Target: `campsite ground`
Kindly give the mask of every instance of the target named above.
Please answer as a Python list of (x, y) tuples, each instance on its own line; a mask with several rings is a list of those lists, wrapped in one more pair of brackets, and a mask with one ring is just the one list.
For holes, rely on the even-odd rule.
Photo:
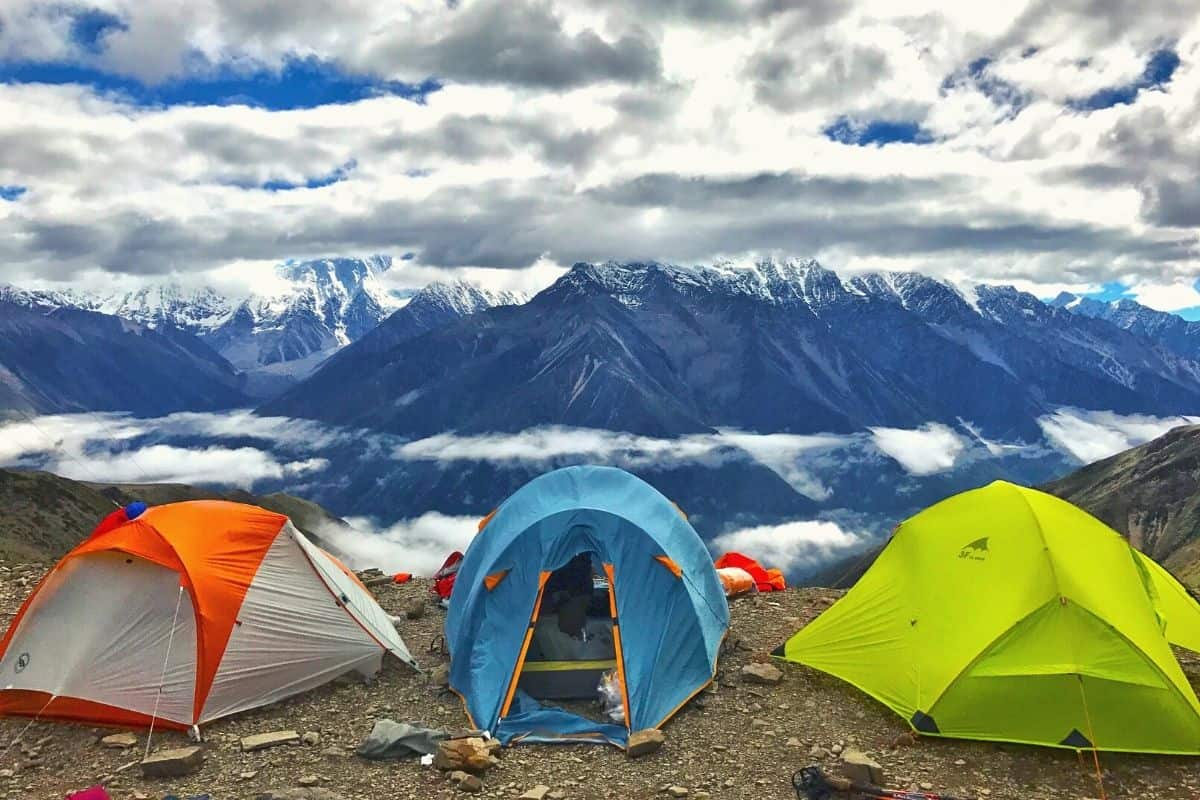
[[(691, 797), (791, 799), (790, 774), (813, 761), (835, 771), (838, 759), (830, 750), (857, 746), (881, 763), (891, 785), (1000, 800), (1060, 800), (1101, 797), (1093, 764), (1069, 751), (943, 740), (912, 740), (901, 720), (861, 693), (827, 676), (793, 665), (784, 665), (784, 680), (776, 686), (753, 685), (738, 678), (742, 666), (764, 655), (833, 601), (835, 592), (807, 589), (739, 599), (732, 602), (732, 651), (722, 660), (717, 687), (682, 712), (666, 728), (667, 743), (658, 753), (632, 761), (615, 748), (595, 746), (524, 746), (505, 751), (499, 765), (484, 776), (484, 796), (513, 798), (542, 783), (571, 800), (660, 798), (670, 786), (687, 787)], [(465, 797), (432, 768), (421, 767), (415, 760), (385, 763), (363, 761), (352, 753), (379, 717), (453, 729), (467, 726), (460, 703), (403, 666), (391, 662), (373, 685), (337, 682), (282, 703), (207, 725), (207, 761), (197, 773), (180, 780), (145, 780), (135, 767), (117, 770), (140, 758), (146, 735), (138, 731), (139, 747), (128, 751), (103, 749), (97, 738), (112, 731), (55, 723), (0, 720), (0, 797), (62, 798), (66, 793), (104, 780), (114, 798), (155, 798), (209, 794), (215, 800), (254, 798), (269, 791), (296, 787), (303, 778), (318, 778), (319, 786), (346, 800)], [(1145, 800), (1200, 799), (1200, 776), (1195, 759), (1103, 754), (1106, 797)], [(0, 562), (0, 607), (5, 625), (46, 567)], [(405, 623), (402, 633), (421, 664), (431, 670), (443, 661), (428, 648), (440, 631), (444, 612), (429, 603), (423, 618)], [(239, 743), (242, 736), (283, 729), (320, 733), (320, 743), (241, 753)], [(427, 594), (428, 583), (417, 581), (403, 586), (387, 586), (377, 591), (382, 606), (396, 614)], [(155, 733), (154, 750), (187, 745), (182, 733)], [(1190, 662), (1188, 672), (1200, 672), (1200, 663)]]

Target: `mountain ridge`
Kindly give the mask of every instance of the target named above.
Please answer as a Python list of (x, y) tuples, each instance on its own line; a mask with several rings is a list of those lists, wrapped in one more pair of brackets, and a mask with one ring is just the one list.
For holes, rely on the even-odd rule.
[(441, 431), (513, 430), (547, 424), (601, 427), (653, 435), (676, 435), (728, 427), (763, 432), (846, 432), (874, 425), (912, 427), (931, 421), (974, 424), (990, 434), (1029, 439), (1039, 435), (1034, 419), (1061, 405), (1127, 413), (1178, 414), (1200, 405), (1200, 364), (1106, 322), (1073, 314), (1011, 287), (981, 285), (968, 289), (913, 273), (885, 273), (844, 279), (809, 258), (779, 262), (688, 268), (653, 263), (579, 263), (524, 305), (488, 310), (403, 339), (386, 349), (349, 346), (337, 355), (342, 370), (317, 371), (293, 391), (265, 405), (262, 410), (419, 436)]

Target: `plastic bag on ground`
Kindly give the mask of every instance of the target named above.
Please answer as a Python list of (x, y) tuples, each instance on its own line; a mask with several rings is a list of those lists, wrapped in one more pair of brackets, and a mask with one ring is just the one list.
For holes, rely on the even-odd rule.
[(716, 570), (723, 586), (725, 595), (731, 597), (756, 590), (756, 581), (750, 573), (739, 567), (723, 567)]
[(439, 742), (449, 738), (449, 732), (442, 730), (425, 728), (405, 723), (399, 723), (389, 719), (381, 719), (376, 721), (370, 734), (355, 751), (361, 757), (373, 760), (397, 759), (417, 755), (431, 755), (437, 752)]
[(611, 722), (625, 724), (625, 715), (619, 679), (615, 670), (608, 670), (602, 675), (598, 690), (599, 700), (604, 717)]

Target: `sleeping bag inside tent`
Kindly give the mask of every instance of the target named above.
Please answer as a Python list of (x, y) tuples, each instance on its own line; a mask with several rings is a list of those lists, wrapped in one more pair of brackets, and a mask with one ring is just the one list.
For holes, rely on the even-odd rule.
[[(660, 727), (713, 679), (720, 645), (728, 626), (728, 605), (704, 543), (674, 504), (641, 479), (614, 467), (577, 466), (546, 473), (522, 487), (485, 520), (461, 563), (444, 628), (451, 655), (450, 687), (462, 697), (473, 727), (489, 730), (502, 741), (592, 741), (624, 746), (630, 730)], [(539, 702), (546, 699), (596, 698), (599, 683), (610, 675), (621, 722), (601, 722)]]
[(378, 670), (385, 652), (416, 666), (389, 617), (348, 569), (308, 540), (286, 517), (257, 507), (222, 501), (190, 501), (147, 508), (139, 502), (109, 516), (43, 578), (18, 612), (0, 644), (0, 713), (124, 726), (187, 727), (283, 699), (354, 670), (369, 675)]
[(1172, 644), (1194, 649), (1200, 646), (1200, 607), (1174, 578), (1103, 523), (1067, 502), (1035, 490), (999, 481), (938, 503), (899, 525), (875, 562), (846, 595), (788, 641), (776, 654), (842, 678), (896, 711), (920, 734), (1073, 748), (1175, 754), (1200, 754), (1200, 704), (1172, 651)]

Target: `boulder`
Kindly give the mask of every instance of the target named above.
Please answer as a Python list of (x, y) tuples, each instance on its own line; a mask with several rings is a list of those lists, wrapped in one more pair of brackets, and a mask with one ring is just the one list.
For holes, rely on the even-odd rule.
[(284, 730), (251, 735), (241, 739), (241, 748), (243, 752), (250, 752), (287, 744), (297, 744), (300, 740), (300, 734), (293, 730)]
[(491, 748), (480, 738), (470, 737), (440, 742), (434, 757), (434, 765), (437, 769), (448, 772), (461, 771), (480, 775), (498, 761), (491, 754)]
[(408, 605), (405, 610), (405, 617), (410, 620), (417, 620), (424, 616), (426, 609), (426, 605), (424, 600), (417, 600)]
[(783, 677), (783, 673), (777, 668), (770, 664), (756, 662), (744, 666), (741, 671), (741, 676), (747, 681), (764, 685), (774, 685), (780, 683)]
[(105, 736), (99, 741), (103, 747), (115, 749), (127, 749), (133, 747), (137, 744), (137, 738), (133, 733), (123, 732)]
[(667, 794), (674, 798), (681, 798), (689, 796), (689, 791), (686, 787), (676, 786), (671, 786), (667, 788)]
[(846, 748), (841, 755), (841, 771), (848, 778), (857, 783), (863, 784), (880, 785), (884, 784), (884, 774), (881, 766), (863, 752), (854, 748)]
[(314, 731), (310, 731), (303, 734), (301, 738), (301, 743), (308, 746), (317, 746), (320, 742), (320, 734)]
[(197, 746), (161, 751), (152, 754), (141, 762), (142, 772), (145, 777), (163, 778), (182, 777), (196, 770), (202, 765), (204, 758), (204, 748)]
[(529, 789), (519, 796), (518, 800), (545, 800), (550, 791), (550, 787), (543, 785), (537, 785)]
[(665, 741), (665, 735), (659, 729), (645, 729), (631, 733), (628, 739), (626, 751), (628, 757), (635, 758), (655, 752), (661, 748)]

